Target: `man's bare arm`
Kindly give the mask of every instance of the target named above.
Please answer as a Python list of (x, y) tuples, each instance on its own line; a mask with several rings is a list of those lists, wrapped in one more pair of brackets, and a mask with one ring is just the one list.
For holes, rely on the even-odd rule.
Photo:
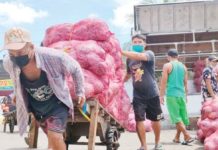
[(170, 66), (168, 65), (170, 64), (165, 64), (163, 67), (162, 75), (160, 89), (160, 97), (163, 97), (165, 94), (166, 86), (168, 78), (168, 71)]
[(121, 52), (123, 56), (125, 56), (130, 59), (133, 60), (139, 60), (148, 61), (148, 56), (144, 54), (146, 53), (140, 53), (127, 51), (123, 51)]
[(127, 73), (126, 74), (124, 80), (124, 82), (126, 82), (131, 78), (131, 74)]
[(206, 79), (205, 81), (207, 89), (210, 94), (211, 97), (214, 98), (215, 98), (215, 93), (213, 91), (211, 83), (211, 79)]
[(184, 83), (186, 95), (188, 94), (188, 87), (187, 89), (188, 85), (187, 87), (188, 77), (188, 71), (186, 67), (184, 65), (185, 69), (185, 74)]

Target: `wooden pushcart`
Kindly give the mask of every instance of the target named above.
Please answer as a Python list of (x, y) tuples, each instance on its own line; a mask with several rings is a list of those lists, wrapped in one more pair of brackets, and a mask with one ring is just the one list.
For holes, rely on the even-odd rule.
[[(120, 138), (120, 133), (124, 132), (124, 128), (101, 106), (97, 100), (93, 99), (87, 101), (87, 111), (85, 117), (84, 116), (77, 107), (75, 107), (74, 114), (74, 121), (70, 118), (68, 119), (66, 131), (64, 134), (65, 141), (67, 149), (68, 149), (69, 144), (77, 144), (80, 137), (85, 135), (88, 139), (88, 150), (94, 150), (95, 148), (95, 142), (96, 136), (99, 136), (102, 143), (103, 144), (105, 145), (107, 150), (117, 150), (119, 147), (118, 139)], [(35, 126), (33, 136), (30, 141), (29, 146), (31, 148), (37, 148), (38, 130)]]

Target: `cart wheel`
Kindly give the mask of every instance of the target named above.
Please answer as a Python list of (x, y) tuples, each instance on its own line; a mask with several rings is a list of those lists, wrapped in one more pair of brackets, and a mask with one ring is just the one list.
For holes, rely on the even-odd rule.
[(9, 125), (10, 133), (13, 133), (14, 132), (14, 128), (15, 122), (13, 117), (11, 117), (9, 121)]
[(120, 134), (116, 127), (112, 126), (108, 128), (106, 132), (106, 140), (107, 150), (117, 150), (120, 145), (119, 146), (118, 140), (120, 136)]

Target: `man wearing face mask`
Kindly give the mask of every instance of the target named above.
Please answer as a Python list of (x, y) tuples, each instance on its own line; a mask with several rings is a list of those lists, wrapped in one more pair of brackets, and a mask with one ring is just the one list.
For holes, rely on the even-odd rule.
[(204, 68), (202, 76), (203, 76), (202, 85), (201, 83), (202, 90), (202, 94), (204, 102), (205, 101), (211, 99), (213, 100), (217, 98), (218, 91), (218, 87), (216, 77), (216, 75), (213, 69), (216, 67), (218, 60), (218, 58), (216, 56), (212, 55), (208, 57), (208, 62), (207, 67)]
[(146, 133), (144, 123), (146, 113), (146, 118), (151, 120), (155, 136), (155, 145), (154, 150), (163, 150), (162, 146), (160, 143), (160, 130), (161, 128), (160, 121), (163, 117), (161, 108), (160, 104), (158, 87), (155, 78), (154, 70), (155, 64), (155, 57), (153, 52), (149, 50), (145, 52), (146, 42), (146, 37), (138, 34), (132, 37), (132, 51), (122, 51), (122, 55), (127, 57), (127, 72), (125, 80), (126, 82), (131, 76), (133, 80), (133, 107), (135, 115), (136, 124), (136, 128), (139, 139), (141, 143), (141, 147), (137, 150), (147, 150), (146, 138), (145, 131)]
[(48, 138), (48, 148), (54, 150), (65, 150), (66, 148), (63, 138), (63, 133), (65, 130), (68, 116), (73, 114), (73, 105), (69, 90), (65, 79), (66, 75), (71, 75), (74, 80), (76, 93), (78, 100), (78, 106), (82, 107), (85, 101), (84, 90), (84, 79), (81, 67), (75, 60), (63, 52), (48, 48), (42, 47), (35, 47), (31, 41), (30, 34), (25, 29), (19, 28), (12, 28), (5, 33), (4, 49), (8, 50), (9, 55), (4, 57), (3, 63), (5, 70), (9, 73), (14, 85), (14, 91), (16, 98), (17, 118), (19, 131), (22, 136), (25, 131), (28, 124), (28, 118), (29, 120), (28, 112), (32, 112), (35, 118), (40, 126), (46, 134)]

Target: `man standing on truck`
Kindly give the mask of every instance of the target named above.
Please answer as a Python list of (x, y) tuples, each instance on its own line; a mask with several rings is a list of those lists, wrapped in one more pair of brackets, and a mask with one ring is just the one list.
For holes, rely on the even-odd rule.
[(144, 125), (145, 115), (146, 113), (146, 118), (152, 121), (152, 126), (154, 131), (155, 137), (155, 145), (154, 150), (162, 150), (162, 146), (160, 143), (160, 130), (161, 128), (160, 121), (163, 117), (161, 108), (160, 104), (158, 87), (155, 78), (154, 70), (155, 64), (155, 59), (154, 54), (151, 50), (145, 51), (146, 43), (146, 37), (142, 35), (138, 34), (132, 37), (132, 51), (122, 51), (122, 55), (127, 57), (127, 72), (125, 80), (127, 81), (131, 76), (133, 80), (133, 106), (135, 115), (136, 125), (136, 129), (139, 139), (141, 143), (141, 147), (137, 150), (147, 150), (146, 137), (146, 130)]
[(75, 88), (79, 107), (82, 107), (85, 101), (84, 86), (84, 77), (80, 66), (77, 61), (76, 61), (68, 55), (66, 53), (52, 49), (43, 47), (35, 47), (32, 43), (30, 35), (25, 29), (19, 28), (10, 28), (5, 34), (4, 45), (4, 49), (8, 50), (8, 55), (4, 57), (3, 64), (5, 69), (9, 74), (14, 84), (14, 91), (16, 98), (17, 118), (19, 129), (21, 136), (26, 130), (29, 117), (28, 112), (32, 112), (38, 123), (48, 137), (48, 148), (54, 150), (65, 150), (66, 146), (63, 139), (63, 132), (65, 131), (68, 115), (72, 115), (73, 109), (73, 105), (69, 90), (65, 78), (69, 74), (73, 77), (75, 84)]
[(166, 91), (167, 106), (172, 124), (176, 124), (177, 133), (176, 134), (173, 140), (174, 143), (180, 143), (180, 134), (182, 133), (184, 136), (184, 140), (183, 144), (187, 144), (193, 142), (194, 140), (187, 131), (185, 127), (185, 125), (189, 125), (189, 118), (187, 114), (186, 104), (187, 98), (187, 77), (188, 79), (187, 69), (184, 64), (181, 63), (178, 59), (178, 51), (175, 49), (170, 49), (168, 52), (168, 58), (169, 62), (165, 64), (164, 63), (163, 69), (161, 82), (160, 91), (160, 99), (162, 104), (164, 104), (164, 101), (165, 89)]

